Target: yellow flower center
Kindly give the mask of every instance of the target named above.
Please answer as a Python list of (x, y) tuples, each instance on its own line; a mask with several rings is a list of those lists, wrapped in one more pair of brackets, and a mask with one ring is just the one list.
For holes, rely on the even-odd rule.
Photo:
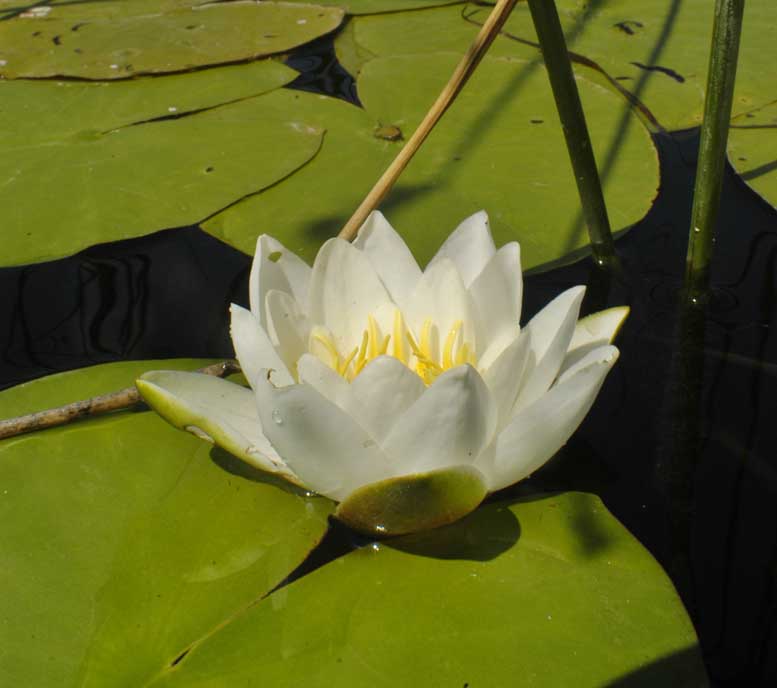
[(314, 327), (311, 333), (309, 347), (311, 353), (350, 382), (355, 378), (370, 361), (382, 355), (393, 356), (419, 375), (426, 385), (431, 385), (438, 376), (448, 369), (467, 363), (476, 365), (475, 347), (463, 341), (463, 321), (456, 321), (447, 334), (442, 347), (437, 347), (437, 328), (430, 317), (424, 321), (417, 339), (407, 327), (401, 312), (397, 310), (395, 314), (392, 333), (384, 335), (374, 317), (369, 315), (367, 327), (363, 332), (361, 343), (346, 355), (341, 354), (331, 333), (324, 328)]

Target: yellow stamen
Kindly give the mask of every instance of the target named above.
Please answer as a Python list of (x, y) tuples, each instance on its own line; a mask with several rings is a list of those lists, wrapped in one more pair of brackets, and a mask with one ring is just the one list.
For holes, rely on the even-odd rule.
[(422, 327), (420, 339), (420, 350), (423, 354), (425, 358), (430, 359), (432, 358), (431, 345), (431, 336), (433, 324), (431, 318), (426, 318)]
[(379, 330), (377, 323), (371, 314), (368, 318), (369, 348), (369, 358), (372, 359), (379, 355), (379, 344), (381, 340)]
[(339, 353), (336, 348), (335, 344), (331, 337), (319, 332), (314, 332), (312, 338), (323, 346), (331, 358), (329, 364), (333, 369), (338, 370), (338, 365), (340, 358)]
[(394, 343), (393, 348), (393, 356), (399, 360), (404, 364), (407, 365), (408, 361), (408, 354), (405, 345), (405, 338), (404, 334), (406, 330), (403, 318), (401, 312), (397, 309), (395, 313), (393, 331), (393, 339)]
[(442, 368), (447, 369), (454, 366), (453, 350), (463, 325), (463, 321), (460, 320), (455, 322), (447, 336), (444, 346)]
[(315, 327), (310, 335), (309, 351), (350, 382), (360, 373), (369, 362), (382, 355), (388, 355), (391, 347), (391, 355), (416, 372), (426, 385), (431, 385), (440, 374), (451, 368), (468, 363), (474, 366), (477, 360), (474, 349), (470, 343), (463, 341), (464, 321), (456, 321), (447, 334), (440, 353), (437, 329), (431, 318), (424, 319), (418, 340), (407, 327), (401, 312), (396, 309), (392, 334), (383, 335), (376, 319), (370, 315), (359, 346), (354, 348), (346, 357), (341, 356), (333, 335), (324, 327)]
[(346, 372), (351, 362), (357, 354), (359, 347), (355, 347), (350, 353), (347, 358), (342, 361), (338, 366), (337, 372), (342, 376), (346, 377)]

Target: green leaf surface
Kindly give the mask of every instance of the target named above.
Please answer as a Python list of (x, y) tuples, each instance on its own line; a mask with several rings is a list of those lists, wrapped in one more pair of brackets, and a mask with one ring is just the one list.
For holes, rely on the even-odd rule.
[[(463, 4), (463, 0), (321, 0), (316, 4), (327, 6), (333, 6), (341, 8), (351, 15), (365, 15), (379, 13), (392, 13), (407, 10), (411, 10), (448, 5)], [(294, 3), (305, 3), (307, 0), (290, 0)]]
[(299, 75), (296, 71), (276, 61), (266, 60), (247, 64), (216, 68), (160, 78), (148, 77), (116, 82), (101, 82), (28, 80), (0, 81), (0, 146), (13, 149), (20, 146), (94, 137), (122, 127), (146, 122), (153, 119), (176, 117), (266, 93), (289, 83)]
[[(569, 50), (584, 60), (573, 65), (577, 73), (598, 81), (616, 92), (622, 89), (640, 102), (644, 109), (636, 110), (669, 131), (698, 126), (701, 121), (711, 38), (713, 3), (703, 0), (616, 0), (584, 3), (573, 0), (559, 0), (557, 4)], [(438, 52), (452, 50), (463, 53), (492, 9), (471, 4), (416, 12), (352, 18), (347, 31), (339, 35), (336, 42), (337, 53), (344, 65), (355, 75), (369, 57)], [(734, 117), (776, 99), (771, 46), (772, 28), (777, 20), (777, 7), (769, 0), (751, 0), (745, 13), (733, 111)], [(537, 40), (527, 3), (518, 3), (488, 55), (530, 58), (537, 55)], [(597, 67), (609, 76), (608, 80), (596, 79)]]
[[(486, 208), (497, 243), (520, 240), (523, 266), (529, 268), (577, 255), (588, 243), (579, 208), (579, 199), (544, 67), (537, 63), (486, 57), (467, 87), (418, 153), (381, 207), (422, 263), (430, 258), (453, 228), (468, 215)], [(396, 125), (406, 137), (411, 133), (452, 72), (459, 56), (442, 53), (370, 59), (365, 65), (358, 80), (358, 90), (367, 112), (318, 96), (299, 93), (295, 111), (306, 124), (327, 129), (322, 150), (311, 163), (284, 182), (215, 216), (205, 224), (206, 230), (249, 253), (259, 232), (271, 233), (310, 261), (323, 240), (336, 234), (403, 144), (378, 137), (375, 130), (378, 125)], [(623, 230), (639, 220), (649, 208), (658, 186), (657, 156), (649, 135), (619, 97), (580, 77), (579, 84), (604, 182), (611, 222), (615, 230)]]
[[(4, 222), (4, 238), (7, 243), (2, 259), (3, 264), (19, 264), (67, 255), (91, 244), (146, 234), (160, 229), (196, 223), (245, 196), (271, 185), (305, 164), (319, 149), (324, 131), (301, 123), (292, 109), (293, 94), (279, 90), (264, 95), (178, 119), (151, 122), (110, 130), (83, 130), (55, 141), (6, 142), (0, 161), (0, 178), (5, 180), (0, 190), (0, 205), (9, 209)], [(43, 129), (56, 112), (50, 111), (38, 121)], [(98, 92), (90, 110), (105, 102)]]
[(257, 236), (266, 233), (278, 238), (290, 249), (311, 263), (323, 242), (338, 232), (399, 149), (397, 144), (374, 137), (375, 120), (362, 109), (338, 99), (301, 92), (288, 94), (290, 106), (299, 122), (326, 131), (321, 149), (315, 158), (289, 178), (217, 214), (203, 223), (204, 230), (247, 253), (254, 254)]
[(44, 16), (29, 16), (29, 12), (0, 22), (0, 76), (6, 78), (63, 76), (88, 79), (121, 79), (138, 75), (176, 72), (212, 65), (248, 60), (285, 51), (308, 42), (337, 28), (343, 17), (342, 9), (317, 6), (245, 0), (238, 2), (185, 4), (178, 2), (159, 5), (146, 1), (108, 1), (97, 3), (76, 3), (52, 6)]
[(462, 465), (416, 474), (412, 474), (389, 478), (360, 487), (339, 504), (335, 512), (336, 517), (351, 528), (370, 535), (379, 537), (398, 535), (439, 527), (456, 521), (474, 510), (486, 496), (488, 491), (482, 474), (471, 466)]
[[(465, 20), (474, 10), (465, 3), (449, 7), (435, 7), (420, 11), (353, 17), (335, 39), (335, 49), (339, 60), (352, 75), (358, 76), (364, 63), (375, 57), (385, 57), (401, 55), (452, 52), (463, 54), (474, 39), (480, 27)], [(511, 46), (504, 37), (498, 36), (487, 54), (492, 57), (509, 53)], [(523, 58), (536, 55), (536, 49), (530, 46), (524, 48)], [(520, 56), (513, 49), (512, 56)], [(520, 51), (520, 45), (516, 44), (516, 49)]]
[(777, 206), (777, 103), (772, 103), (756, 111), (750, 112), (734, 120), (729, 131), (728, 149), (730, 162), (745, 181), (772, 205)]
[[(194, 642), (206, 636), (276, 587), (303, 559), (324, 533), (332, 504), (320, 498), (310, 499), (266, 481), (263, 475), (186, 433), (175, 431), (152, 412), (126, 412), (0, 442), (0, 585), (6, 593), (0, 597), (0, 685), (48, 687), (143, 685), (164, 670)], [(0, 413), (21, 412), (124, 387), (143, 371), (160, 365), (157, 361), (105, 365), (46, 378), (0, 393)], [(165, 367), (196, 369), (201, 361), (165, 361)]]
[[(711, 39), (714, 3), (707, 0), (610, 0), (606, 2), (580, 2), (576, 0), (561, 0), (557, 3), (569, 50), (593, 61), (643, 104), (659, 124), (669, 131), (699, 126), (702, 117)], [(737, 115), (777, 99), (772, 46), (777, 16), (777, 5), (771, 0), (749, 0), (743, 25), (732, 115)], [(527, 3), (518, 3), (503, 29), (517, 38), (537, 42)], [(470, 20), (482, 24), (488, 15), (488, 7), (471, 13)]]
[(659, 685), (686, 687), (707, 685), (693, 628), (665, 572), (591, 494), (571, 493), (539, 498), (492, 503), (448, 527), (363, 548), (334, 561), (273, 594), (194, 648), (180, 663), (152, 684), (156, 687), (274, 686), (421, 686), (573, 686), (599, 688), (630, 675), (638, 680), (644, 671)]

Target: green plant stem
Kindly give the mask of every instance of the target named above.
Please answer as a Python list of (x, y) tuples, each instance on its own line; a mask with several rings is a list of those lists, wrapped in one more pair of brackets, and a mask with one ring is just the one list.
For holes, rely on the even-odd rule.
[(588, 232), (595, 260), (602, 266), (615, 260), (615, 250), (600, 180), (580, 98), (574, 78), (563, 32), (554, 0), (529, 0), (528, 3), (549, 77), (581, 201), (583, 216)]
[(686, 275), (686, 287), (688, 298), (692, 304), (703, 303), (707, 292), (716, 221), (719, 208), (723, 173), (725, 164), (728, 130), (731, 112), (744, 5), (744, 0), (716, 0), (712, 41), (707, 81), (704, 115), (702, 126), (687, 256)]

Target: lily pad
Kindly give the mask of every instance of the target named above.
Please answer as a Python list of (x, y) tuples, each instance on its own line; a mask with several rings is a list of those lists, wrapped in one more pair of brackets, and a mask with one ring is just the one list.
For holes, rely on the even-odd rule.
[[(480, 26), (464, 19), (475, 10), (466, 3), (453, 6), (437, 7), (416, 11), (352, 17), (335, 39), (335, 48), (339, 61), (354, 76), (358, 76), (364, 63), (373, 58), (403, 55), (448, 52), (464, 53), (479, 31)], [(487, 54), (492, 57), (506, 54), (528, 57), (536, 56), (536, 49), (531, 46), (512, 45), (505, 38), (498, 36)], [(516, 52), (522, 49), (524, 54), (520, 55)]]
[[(660, 125), (669, 130), (689, 128), (701, 124), (712, 30), (714, 4), (706, 0), (615, 0), (604, 3), (582, 3), (575, 0), (560, 0), (557, 4), (569, 49), (593, 61), (642, 103)], [(751, 0), (744, 17), (733, 109), (734, 116), (773, 101), (777, 96), (774, 79), (773, 28), (777, 19), (777, 8), (771, 0)], [(503, 29), (519, 39), (537, 42), (528, 7), (525, 3), (518, 3)], [(470, 21), (485, 22), (489, 10), (484, 8), (470, 13)]]
[[(428, 260), (460, 219), (483, 208), (491, 212), (491, 226), (498, 244), (517, 239), (522, 244), (522, 265), (529, 268), (577, 255), (588, 243), (579, 208), (579, 200), (546, 73), (540, 63), (486, 57), (472, 80), (417, 155), (381, 207), (421, 262)], [(391, 125), (409, 136), (452, 72), (459, 55), (437, 54), (376, 58), (366, 63), (358, 80), (358, 90), (367, 112), (318, 96), (299, 93), (296, 111), (301, 121), (327, 130), (322, 150), (311, 163), (287, 180), (222, 212), (205, 223), (206, 230), (247, 252), (252, 251), (256, 235), (264, 231), (278, 237), (291, 249), (311, 260), (323, 239), (337, 233), (403, 143), (376, 136), (377, 125)], [(604, 179), (606, 196), (612, 225), (618, 231), (628, 228), (648, 211), (658, 187), (658, 157), (648, 133), (619, 97), (580, 77), (578, 83), (589, 118), (591, 134)]]
[(368, 547), (348, 554), (274, 593), (192, 649), (180, 662), (150, 685), (155, 687), (190, 686), (363, 686), (367, 680), (389, 686), (603, 686), (648, 669), (658, 685), (700, 686), (707, 685), (694, 630), (668, 578), (655, 561), (591, 494), (569, 493), (549, 497), (491, 503), (449, 527)]
[(750, 112), (734, 120), (729, 131), (728, 149), (730, 162), (745, 181), (771, 204), (777, 206), (777, 103), (772, 103), (757, 111)]
[(396, 143), (374, 138), (375, 120), (362, 109), (338, 99), (302, 92), (282, 93), (299, 122), (325, 131), (321, 149), (310, 162), (284, 181), (243, 200), (208, 219), (202, 225), (205, 230), (229, 244), (249, 254), (254, 254), (257, 235), (268, 233), (282, 241), (288, 248), (312, 263), (323, 241), (337, 233), (391, 160), (398, 149)]
[[(263, 476), (190, 435), (175, 431), (152, 412), (126, 412), (0, 442), (0, 548), (3, 553), (0, 584), (7, 593), (0, 600), (1, 684), (64, 688), (75, 686), (141, 685), (165, 670), (194, 642), (206, 636), (270, 591), (300, 563), (325, 532), (332, 505), (327, 500), (305, 497), (265, 481)], [(126, 386), (142, 371), (160, 365), (157, 361), (105, 365), (46, 378), (0, 393), (0, 410), (19, 412)], [(165, 367), (197, 368), (200, 361), (165, 361)]]
[(247, 0), (181, 6), (177, 3), (154, 7), (147, 2), (108, 1), (99, 3), (53, 5), (44, 16), (22, 14), (0, 23), (0, 76), (6, 78), (63, 76), (90, 79), (122, 79), (140, 74), (177, 72), (206, 66), (249, 60), (285, 51), (308, 42), (337, 28), (344, 15), (338, 8)]
[[(295, 79), (299, 73), (280, 62), (266, 60), (240, 65), (236, 65), (167, 76), (163, 78), (146, 77), (123, 81), (103, 82), (32, 80), (0, 81), (0, 147), (17, 149), (21, 141), (27, 146), (73, 139), (84, 139), (134, 124), (144, 123), (153, 119), (178, 117), (266, 93), (287, 84)], [(4, 157), (14, 154), (3, 152)]]
[[(380, 13), (391, 13), (406, 10), (414, 10), (429, 7), (457, 4), (462, 4), (463, 0), (319, 0), (319, 5), (340, 7), (351, 15), (360, 15)], [(295, 3), (306, 1), (304, 0), (290, 0)]]
[[(279, 91), (179, 119), (152, 122), (110, 130), (90, 129), (53, 141), (8, 143), (2, 150), (0, 204), (15, 211), (6, 215), (4, 234), (6, 245), (2, 259), (5, 264), (18, 264), (66, 255), (94, 243), (146, 234), (159, 229), (196, 223), (230, 204), (291, 174), (317, 153), (324, 132), (301, 122), (290, 107), (291, 94)], [(37, 121), (43, 131), (55, 111)], [(98, 90), (93, 108), (105, 103)], [(116, 121), (107, 115), (109, 126)]]

